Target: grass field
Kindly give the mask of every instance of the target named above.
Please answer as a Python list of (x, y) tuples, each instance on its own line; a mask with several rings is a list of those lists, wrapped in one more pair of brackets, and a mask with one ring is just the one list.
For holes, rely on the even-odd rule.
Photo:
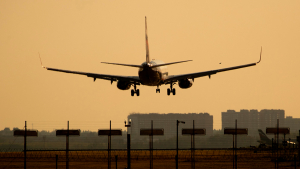
[[(297, 152), (297, 150), (281, 150), (277, 153), (270, 150), (264, 150), (262, 151), (250, 149), (239, 149), (237, 152), (237, 168), (262, 169), (275, 168), (275, 159), (279, 159), (279, 168), (295, 168), (294, 164), (295, 164), (294, 158), (299, 156), (294, 156)], [(210, 150), (195, 150), (195, 168), (215, 168), (219, 169), (226, 168), (233, 168), (233, 151), (229, 149), (212, 149)], [(70, 169), (76, 168), (83, 169), (108, 168), (108, 151), (69, 151), (69, 163)], [(59, 169), (66, 168), (66, 151), (44, 151), (27, 151), (27, 168), (40, 168), (51, 169), (56, 168), (56, 154), (58, 158), (57, 164)], [(153, 168), (157, 169), (162, 168), (171, 169), (175, 169), (175, 160), (176, 150), (153, 150)], [(0, 169), (20, 168), (24, 168), (24, 152), (0, 152)], [(150, 150), (131, 150), (131, 168), (135, 169), (144, 168), (150, 168)], [(111, 153), (111, 168), (116, 169), (116, 156), (118, 156), (117, 163), (117, 168), (124, 169), (127, 165), (127, 150), (113, 150)], [(192, 164), (191, 155), (191, 150), (179, 150), (179, 168), (191, 168)]]

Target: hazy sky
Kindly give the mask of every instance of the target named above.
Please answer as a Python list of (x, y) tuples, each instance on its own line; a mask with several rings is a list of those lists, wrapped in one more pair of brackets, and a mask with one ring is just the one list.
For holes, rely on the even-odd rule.
[[(300, 56), (300, 0), (284, 1), (280, 0), (256, 1), (225, 0), (221, 1), (202, 0), (178, 1), (143, 0), (129, 1), (87, 0), (83, 1), (71, 0), (32, 1), (0, 0), (0, 68), (1, 72), (0, 85), (0, 129), (7, 127), (23, 127), (26, 119), (29, 126), (39, 130), (49, 130), (66, 127), (66, 121), (70, 120), (70, 127), (85, 130), (95, 130), (109, 126), (110, 119), (113, 127), (122, 128), (124, 119), (132, 112), (149, 113), (190, 113), (207, 112), (214, 116), (214, 129), (221, 129), (221, 112), (231, 108), (237, 111), (241, 109), (284, 109), (286, 116), (300, 117), (300, 91), (299, 68)], [(140, 64), (145, 61), (145, 51), (144, 19), (146, 15), (148, 23), (148, 33), (151, 59), (157, 59), (169, 62), (191, 59), (191, 62), (168, 66), (169, 74), (179, 74), (197, 72), (256, 62), (259, 60), (260, 47), (263, 46), (262, 62), (256, 66), (217, 74), (212, 76), (195, 79), (194, 85), (188, 89), (181, 89), (176, 85), (176, 96), (167, 96), (168, 85), (162, 86), (160, 95), (155, 93), (156, 87), (140, 86), (140, 97), (131, 97), (130, 90), (124, 91), (118, 90), (115, 82), (111, 85), (109, 80), (94, 80), (85, 76), (48, 71), (41, 67), (38, 52), (40, 52), (44, 66), (72, 70), (108, 74), (137, 76), (138, 69), (134, 68), (101, 64), (102, 61), (132, 64)]]

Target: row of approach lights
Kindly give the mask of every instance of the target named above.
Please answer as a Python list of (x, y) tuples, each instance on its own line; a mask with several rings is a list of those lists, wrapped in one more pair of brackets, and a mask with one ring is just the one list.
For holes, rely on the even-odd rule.
[[(38, 136), (38, 131), (37, 130), (27, 130), (27, 126), (25, 121), (25, 130), (16, 130), (14, 131), (14, 136), (24, 136), (24, 167), (26, 169), (26, 138), (27, 136)], [(150, 141), (150, 148), (152, 152), (152, 148), (153, 148), (153, 141), (150, 141), (150, 140), (153, 140), (153, 135), (164, 135), (164, 129), (153, 129), (153, 121), (151, 121), (151, 129), (140, 129), (140, 135), (147, 135), (150, 136), (150, 140), (149, 141)], [(110, 129), (109, 130), (98, 130), (98, 135), (107, 135), (108, 136), (108, 151), (110, 156), (111, 140), (110, 138), (112, 135), (122, 135), (122, 130), (113, 130), (111, 129), (111, 121), (110, 121)], [(232, 134), (234, 136), (238, 135), (238, 134), (248, 134), (248, 129), (247, 128), (237, 128), (237, 121), (236, 121), (236, 127), (235, 128), (226, 128), (224, 129), (224, 134)], [(194, 135), (205, 135), (206, 134), (206, 129), (196, 129), (194, 128), (194, 121), (193, 121), (193, 128), (192, 129), (182, 129), (182, 133), (184, 135), (188, 134), (188, 135), (194, 136)], [(70, 135), (76, 135), (79, 136), (80, 135), (80, 130), (69, 130), (69, 122), (68, 122), (68, 129), (67, 130), (56, 130), (56, 136), (66, 136), (67, 137), (67, 140)], [(266, 131), (267, 134), (289, 134), (290, 131), (289, 128), (279, 128), (278, 126), (277, 128), (267, 128)], [(177, 156), (176, 156), (176, 168), (178, 168), (178, 124), (181, 123), (185, 124), (184, 121), (179, 121), (177, 120)], [(153, 168), (153, 153), (151, 153), (150, 168)], [(68, 155), (66, 156), (66, 167), (69, 168), (69, 160), (68, 160)], [(131, 127), (131, 120), (129, 120), (129, 124), (127, 126), (125, 121), (125, 127)], [(68, 149), (69, 149), (68, 140), (66, 145), (67, 154), (68, 154)], [(108, 165), (110, 169), (110, 160), (108, 161)], [(236, 159), (234, 161), (233, 165), (235, 166)], [(233, 141), (233, 144), (235, 145), (233, 148), (233, 151), (236, 144), (234, 144), (234, 141)], [(297, 140), (300, 141), (300, 137), (299, 138), (297, 137)], [(192, 146), (191, 150), (193, 150), (194, 146)], [(191, 140), (192, 143), (195, 142)]]
[[(248, 134), (248, 129), (246, 128), (236, 128), (238, 129), (232, 128), (225, 128), (224, 130), (224, 134)], [(288, 128), (267, 128), (266, 131), (267, 134), (288, 134), (290, 133), (290, 129)], [(151, 135), (151, 133), (154, 135), (164, 135), (164, 130), (162, 129), (141, 129), (140, 131), (140, 135)], [(56, 130), (56, 136), (79, 135), (80, 135), (80, 130)], [(122, 135), (122, 130), (98, 130), (98, 135)], [(205, 129), (182, 129), (182, 134), (206, 134)], [(26, 132), (26, 136), (38, 136), (38, 131), (36, 130), (27, 130)], [(14, 136), (25, 136), (25, 130), (14, 130)]]
[[(290, 133), (290, 129), (288, 128), (266, 128), (266, 133), (269, 134), (288, 134)], [(232, 128), (225, 128), (224, 130), (224, 134), (248, 134), (248, 129), (246, 128), (236, 128), (238, 129)], [(140, 131), (140, 135), (151, 135), (151, 131), (153, 135), (164, 135), (164, 130), (162, 129), (141, 129)], [(80, 135), (80, 130), (56, 130), (56, 134), (57, 136), (70, 135)], [(98, 135), (122, 135), (122, 130), (113, 130), (109, 129), (111, 130), (98, 130)], [(205, 129), (182, 129), (182, 134), (206, 134)], [(38, 131), (36, 130), (27, 130), (26, 132), (26, 136), (38, 136)], [(25, 130), (14, 130), (14, 136), (25, 136)], [(127, 125), (126, 127), (131, 127)]]

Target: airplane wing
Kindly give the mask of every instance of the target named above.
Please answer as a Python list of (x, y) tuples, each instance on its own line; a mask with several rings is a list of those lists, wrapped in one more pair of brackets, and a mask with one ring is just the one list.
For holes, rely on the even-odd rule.
[(221, 72), (232, 70), (236, 69), (243, 68), (251, 66), (254, 66), (258, 63), (252, 63), (250, 64), (243, 65), (232, 67), (226, 68), (213, 70), (201, 72), (187, 74), (177, 75), (172, 75), (168, 76), (168, 78), (164, 80), (164, 83), (169, 83), (177, 81), (183, 79), (192, 79), (201, 77), (205, 76), (209, 76), (209, 77), (214, 74)]
[(68, 73), (83, 75), (85, 75), (94, 79), (94, 82), (97, 78), (98, 79), (110, 80), (112, 84), (113, 81), (122, 80), (132, 82), (130, 83), (140, 84), (141, 82), (138, 76), (126, 76), (112, 75), (102, 74), (90, 73), (86, 72), (74, 71), (59, 69), (46, 67), (42, 66), (44, 68), (48, 70), (61, 72)]
[(262, 49), (260, 55), (260, 60), (258, 62), (242, 65), (231, 67), (220, 69), (213, 70), (201, 72), (187, 74), (175, 75), (171, 75), (167, 77), (164, 81), (164, 84), (167, 84), (175, 82), (179, 80), (186, 79), (192, 79), (201, 77), (205, 76), (209, 76), (209, 77), (214, 74), (221, 72), (232, 70), (243, 68), (247, 67), (254, 66), (260, 62), (261, 60)]

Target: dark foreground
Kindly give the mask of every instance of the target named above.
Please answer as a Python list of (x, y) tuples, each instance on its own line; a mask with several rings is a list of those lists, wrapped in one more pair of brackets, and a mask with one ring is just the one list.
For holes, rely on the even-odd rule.
[[(295, 164), (299, 165), (298, 150), (294, 149), (282, 149), (277, 152), (267, 149), (262, 150), (256, 149), (239, 149), (237, 152), (237, 168), (247, 168), (251, 169), (255, 168), (260, 169), (268, 169), (275, 168), (275, 162), (278, 158), (278, 168), (295, 168)], [(214, 168), (221, 169), (233, 168), (233, 151), (229, 149), (213, 149), (207, 150), (195, 150), (195, 168)], [(69, 151), (69, 169), (85, 169), (89, 168), (93, 169), (98, 168), (108, 168), (108, 152), (103, 150), (85, 151), (76, 150), (76, 151)], [(41, 150), (37, 151), (27, 151), (27, 168), (33, 168), (56, 169), (56, 154), (58, 158), (57, 164), (59, 169), (63, 169), (66, 168), (66, 151), (46, 151)], [(153, 150), (153, 168), (158, 169), (162, 168), (169, 169), (174, 169), (176, 164), (175, 160), (176, 150)], [(0, 152), (0, 169), (20, 168), (24, 168), (24, 152)], [(149, 150), (131, 150), (131, 168), (135, 169), (142, 168), (150, 168), (150, 154)], [(115, 169), (117, 163), (117, 168), (124, 169), (127, 165), (127, 150), (111, 150), (111, 168)], [(179, 150), (179, 168), (192, 168), (192, 155), (191, 150)]]

